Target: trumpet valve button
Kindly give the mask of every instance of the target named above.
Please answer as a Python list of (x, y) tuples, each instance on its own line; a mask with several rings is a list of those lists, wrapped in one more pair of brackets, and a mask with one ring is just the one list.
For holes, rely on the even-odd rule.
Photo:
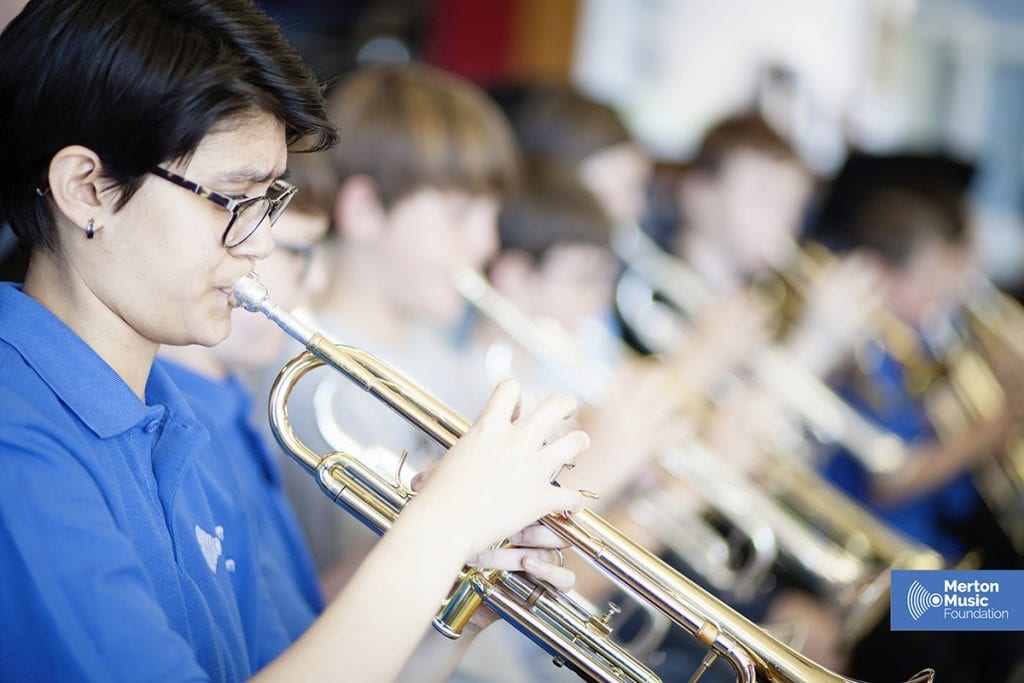
[(613, 602), (609, 602), (607, 610), (604, 615), (600, 619), (603, 624), (608, 624), (614, 616), (620, 614), (622, 610), (617, 604)]

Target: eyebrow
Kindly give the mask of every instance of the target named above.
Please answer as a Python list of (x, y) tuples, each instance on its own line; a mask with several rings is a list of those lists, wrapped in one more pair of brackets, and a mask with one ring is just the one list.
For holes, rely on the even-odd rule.
[(273, 171), (267, 172), (258, 169), (248, 168), (243, 168), (224, 172), (216, 175), (215, 180), (220, 183), (233, 185), (248, 184), (259, 184), (269, 182), (273, 180), (286, 179), (290, 172), (286, 169), (279, 173)]

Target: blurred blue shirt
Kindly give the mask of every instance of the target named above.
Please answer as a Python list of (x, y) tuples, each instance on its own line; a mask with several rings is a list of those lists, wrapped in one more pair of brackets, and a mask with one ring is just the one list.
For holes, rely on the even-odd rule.
[[(960, 561), (968, 549), (950, 526), (966, 519), (981, 502), (968, 473), (964, 474), (938, 489), (893, 505), (877, 505), (870, 500), (870, 476), (857, 460), (848, 453), (840, 451), (825, 464), (824, 472), (832, 481), (896, 528), (939, 552), (951, 562)], [(873, 395), (872, 401), (849, 385), (840, 392), (850, 405), (911, 445), (933, 441), (936, 437), (920, 400), (909, 393), (904, 380), (904, 369), (898, 361), (877, 347), (870, 347), (867, 352), (873, 367), (871, 372), (865, 379)]]
[[(212, 432), (220, 435), (227, 449), (221, 464), (230, 466), (243, 484), (240, 493), (256, 522), (259, 535), (259, 554), (268, 591), (274, 603), (276, 617), (292, 641), (302, 634), (323, 608), (323, 601), (311, 555), (297, 520), (284, 492), (281, 472), (259, 432), (251, 422), (252, 402), (245, 386), (233, 376), (218, 380), (204, 376), (168, 360), (161, 360), (162, 364), (175, 383), (185, 394), (201, 422)], [(309, 496), (322, 496), (314, 480), (310, 476), (308, 492)]]

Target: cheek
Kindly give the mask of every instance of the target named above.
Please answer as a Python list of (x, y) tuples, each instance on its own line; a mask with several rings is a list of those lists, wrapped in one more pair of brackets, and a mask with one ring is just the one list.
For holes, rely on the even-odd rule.
[(745, 203), (734, 199), (726, 200), (722, 215), (724, 219), (720, 228), (728, 240), (730, 248), (736, 253), (742, 255), (750, 255), (764, 253), (769, 242), (766, 231), (756, 208)]
[(146, 182), (124, 208), (112, 217), (103, 240), (96, 240), (95, 260), (88, 269), (102, 274), (103, 286), (97, 288), (107, 305), (143, 336), (152, 341), (181, 344), (198, 343), (211, 344), (221, 341), (230, 329), (227, 295), (215, 288), (227, 284), (218, 278), (230, 277), (224, 265), (229, 256), (219, 243), (219, 235), (213, 235), (216, 213), (211, 214), (199, 198), (188, 195), (178, 202), (174, 192), (158, 192)]
[(467, 264), (476, 269), (482, 268), (497, 252), (499, 248), (499, 241), (496, 211), (485, 211), (472, 217), (463, 230), (464, 247)]
[(915, 278), (905, 278), (893, 284), (889, 291), (890, 307), (897, 316), (904, 320), (913, 324), (919, 322), (922, 315), (932, 297), (928, 287)]
[(393, 299), (402, 309), (443, 322), (457, 315), (461, 309), (461, 300), (450, 281), (454, 252), (450, 239), (445, 236), (443, 230), (431, 229), (437, 226), (423, 225), (415, 229), (392, 233), (386, 274), (382, 274)]
[[(229, 295), (220, 288), (232, 286), (230, 280), (237, 272), (237, 266), (233, 267), (227, 263), (230, 257), (218, 244), (217, 248), (168, 250), (160, 267), (168, 276), (162, 287), (165, 292), (168, 311), (179, 316), (192, 337), (191, 341), (208, 345), (221, 342), (230, 332), (233, 308), (229, 305)], [(172, 324), (179, 324), (178, 320), (172, 320)]]
[(535, 293), (536, 300), (547, 309), (546, 314), (551, 315), (571, 328), (575, 328), (580, 322), (589, 318), (601, 311), (610, 299), (610, 288), (604, 287), (585, 276), (574, 277), (570, 275), (563, 277), (558, 276), (546, 278)]

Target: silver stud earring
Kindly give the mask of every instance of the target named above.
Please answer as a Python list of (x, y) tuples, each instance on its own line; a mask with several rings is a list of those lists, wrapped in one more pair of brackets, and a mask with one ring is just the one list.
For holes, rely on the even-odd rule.
[(93, 239), (95, 232), (95, 224), (93, 219), (89, 219), (86, 228), (86, 235), (87, 239)]

